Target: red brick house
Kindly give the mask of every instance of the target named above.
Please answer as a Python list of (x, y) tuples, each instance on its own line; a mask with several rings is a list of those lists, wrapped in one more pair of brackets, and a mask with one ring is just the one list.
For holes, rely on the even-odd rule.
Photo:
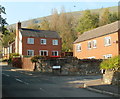
[(60, 37), (57, 32), (53, 31), (43, 30), (37, 30), (25, 28), (21, 28), (21, 24), (19, 21), (16, 26), (16, 32), (15, 47), (15, 53), (18, 53), (23, 56), (31, 56), (38, 55), (42, 56), (55, 57), (60, 57), (61, 55), (62, 46), (62, 42)]
[(81, 35), (78, 38), (73, 44), (73, 56), (78, 58), (81, 59), (89, 59), (93, 58), (98, 59), (105, 59), (110, 58), (114, 56), (120, 55), (120, 26), (119, 28), (120, 21), (115, 21), (117, 22), (114, 22), (110, 24), (105, 25), (89, 31), (85, 32)]

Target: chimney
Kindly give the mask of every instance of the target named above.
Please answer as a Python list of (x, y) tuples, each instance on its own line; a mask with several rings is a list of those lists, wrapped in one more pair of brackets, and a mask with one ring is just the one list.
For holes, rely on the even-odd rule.
[(16, 48), (15, 46), (16, 51), (14, 52), (19, 53), (19, 30), (21, 27), (21, 22), (18, 22), (16, 25), (16, 43), (15, 41), (16, 45)]

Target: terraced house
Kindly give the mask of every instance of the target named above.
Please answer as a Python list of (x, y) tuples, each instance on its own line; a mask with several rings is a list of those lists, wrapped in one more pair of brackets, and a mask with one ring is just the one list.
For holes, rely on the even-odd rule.
[[(21, 28), (21, 24), (19, 21), (16, 26), (16, 35), (15, 44), (10, 46), (14, 46), (15, 50), (15, 53), (19, 53), (20, 55), (29, 56), (39, 55), (41, 56), (56, 57), (60, 57), (61, 55), (62, 46), (61, 39), (57, 32), (53, 31), (43, 30), (37, 30), (25, 28)], [(14, 53), (11, 51), (13, 47), (8, 46), (10, 47), (8, 49), (10, 53)]]
[(119, 27), (120, 21), (115, 21), (117, 22), (114, 22), (110, 24), (105, 25), (94, 29), (83, 33), (83, 34), (79, 36), (77, 40), (73, 43), (73, 55), (78, 58), (81, 59), (93, 59), (91, 58), (100, 59), (105, 59), (110, 58), (114, 56), (120, 55), (120, 25)]

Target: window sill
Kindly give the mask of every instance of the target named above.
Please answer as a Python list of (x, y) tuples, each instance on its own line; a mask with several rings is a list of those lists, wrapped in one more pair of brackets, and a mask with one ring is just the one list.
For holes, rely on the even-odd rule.
[(81, 52), (81, 50), (77, 50), (77, 52)]
[(30, 44), (26, 43), (29, 45), (33, 45), (35, 44)]
[(88, 48), (88, 50), (91, 50), (93, 48)]
[(105, 47), (110, 46), (112, 45), (110, 44), (108, 45), (104, 45)]

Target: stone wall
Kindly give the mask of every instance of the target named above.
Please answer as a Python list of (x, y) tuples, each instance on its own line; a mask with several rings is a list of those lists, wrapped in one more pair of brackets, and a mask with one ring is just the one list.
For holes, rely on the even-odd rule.
[(103, 82), (106, 84), (119, 85), (120, 85), (120, 71), (117, 71), (107, 70), (106, 70), (104, 75), (103, 73)]
[(100, 74), (101, 72), (99, 66), (102, 61), (103, 60), (89, 59), (82, 59), (82, 60), (71, 57), (67, 57), (69, 58), (65, 58), (51, 59), (45, 60), (41, 63), (43, 64), (38, 63), (37, 66), (39, 69), (39, 71), (50, 72), (52, 72), (52, 66), (59, 66), (63, 67), (61, 69), (61, 74), (67, 74), (65, 75), (69, 74), (74, 75), (74, 74), (85, 75)]

